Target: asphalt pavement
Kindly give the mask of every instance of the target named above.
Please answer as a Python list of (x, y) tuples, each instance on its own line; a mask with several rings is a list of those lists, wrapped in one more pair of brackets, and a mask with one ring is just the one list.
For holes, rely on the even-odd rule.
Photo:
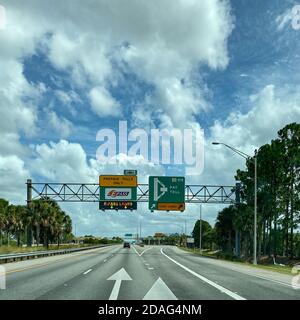
[(229, 262), (201, 257), (171, 246), (133, 246), (124, 249), (122, 245), (115, 245), (62, 256), (55, 256), (0, 265), (6, 272), (6, 289), (0, 289), (0, 300), (9, 299), (50, 299), (71, 300), (76, 299), (99, 300), (122, 300), (126, 299), (147, 300), (246, 300), (253, 300), (268, 299), (272, 300), (295, 299), (300, 299), (300, 289), (294, 289), (292, 285), (293, 275), (286, 275)]

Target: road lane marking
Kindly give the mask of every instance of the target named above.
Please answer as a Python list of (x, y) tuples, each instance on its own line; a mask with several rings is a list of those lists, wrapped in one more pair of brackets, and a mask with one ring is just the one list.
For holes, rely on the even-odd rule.
[(139, 254), (137, 250), (136, 251), (135, 246), (132, 246), (137, 255), (139, 256)]
[(108, 260), (106, 259), (103, 261), (106, 262)]
[(174, 294), (160, 277), (155, 281), (155, 282), (148, 292), (146, 294), (143, 299), (144, 300), (178, 300), (176, 296)]
[(123, 281), (131, 281), (132, 279), (123, 267), (120, 270), (115, 273), (110, 277), (106, 280), (110, 280), (115, 281), (115, 283), (109, 298), (109, 300), (117, 300), (120, 289), (121, 283)]
[[(48, 266), (52, 264), (60, 262), (60, 261), (78, 257), (85, 255), (91, 254), (94, 252), (85, 252), (83, 253), (79, 253), (72, 256), (70, 255), (56, 259), (55, 261), (52, 261), (45, 263), (38, 264), (31, 266), (18, 269), (10, 270), (6, 272), (6, 275), (10, 274), (24, 271), (32, 269), (40, 268), (41, 267)], [(110, 247), (103, 247), (101, 248), (94, 249), (97, 250), (107, 249)], [(26, 260), (29, 262), (38, 261), (34, 259), (30, 260)], [(93, 248), (92, 250), (94, 251)], [(23, 260), (22, 262), (24, 262)]]
[[(285, 286), (291, 288), (293, 288), (293, 286), (289, 283), (284, 282), (279, 280), (273, 279), (263, 276), (255, 274), (252, 273), (245, 270), (238, 269), (229, 267), (225, 267), (228, 269), (232, 271), (241, 273), (242, 274), (265, 280), (265, 281), (269, 281), (275, 283), (279, 285)], [(220, 265), (216, 265), (214, 266), (221, 267)], [(254, 270), (252, 271), (256, 271), (256, 270), (252, 269)], [(273, 270), (272, 272), (274, 272)]]
[(151, 247), (146, 249), (139, 255), (141, 256), (146, 252), (154, 247)]
[(245, 298), (229, 290), (218, 284), (199, 274), (190, 269), (173, 259), (163, 252), (162, 247), (161, 250), (160, 250), (163, 255), (174, 263), (181, 267), (183, 269), (195, 276), (201, 280), (214, 287), (223, 293), (224, 293), (236, 300), (246, 300)]
[(148, 248), (143, 251), (142, 253), (138, 253), (138, 252), (135, 247), (134, 245), (133, 248), (135, 251), (137, 255), (141, 257), (144, 253), (153, 248), (153, 247)]
[(86, 271), (83, 273), (85, 275), (92, 271), (92, 269), (90, 269)]
[(153, 267), (149, 267), (148, 270), (154, 270), (154, 268)]

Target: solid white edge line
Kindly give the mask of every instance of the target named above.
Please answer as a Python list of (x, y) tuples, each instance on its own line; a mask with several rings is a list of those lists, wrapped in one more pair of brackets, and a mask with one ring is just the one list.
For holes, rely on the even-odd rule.
[(92, 271), (92, 269), (90, 269), (86, 271), (83, 273), (85, 275)]
[(185, 270), (198, 278), (203, 281), (214, 287), (220, 291), (226, 294), (236, 300), (246, 300), (245, 298), (227, 289), (220, 285), (195, 272), (173, 259), (163, 252), (162, 248), (160, 249), (161, 253), (167, 258)]
[[(273, 279), (263, 276), (254, 274), (245, 270), (240, 270), (232, 269), (228, 267), (227, 269), (236, 272), (238, 272), (244, 275), (248, 275), (248, 276), (257, 278), (262, 279), (266, 281), (269, 281), (289, 288), (293, 288), (294, 287), (290, 284), (279, 280)], [(271, 272), (275, 272), (277, 271), (272, 271), (271, 269)]]

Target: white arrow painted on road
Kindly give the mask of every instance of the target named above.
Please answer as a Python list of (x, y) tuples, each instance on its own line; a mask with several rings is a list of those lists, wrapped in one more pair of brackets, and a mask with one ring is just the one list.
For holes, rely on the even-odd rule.
[(143, 300), (178, 300), (177, 298), (165, 283), (160, 277), (159, 277), (144, 297)]
[(120, 289), (121, 283), (123, 281), (128, 281), (133, 279), (129, 276), (129, 275), (124, 268), (122, 268), (106, 280), (111, 280), (116, 281), (114, 285), (113, 289), (110, 295), (109, 300), (117, 300)]

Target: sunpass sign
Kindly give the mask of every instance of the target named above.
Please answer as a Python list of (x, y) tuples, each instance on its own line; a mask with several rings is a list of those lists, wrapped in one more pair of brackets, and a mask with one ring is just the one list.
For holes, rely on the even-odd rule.
[(137, 176), (111, 175), (101, 175), (99, 178), (100, 193), (99, 210), (133, 210), (137, 209)]
[(130, 188), (104, 188), (104, 199), (107, 200), (132, 200), (132, 189)]
[(185, 207), (185, 177), (178, 177), (156, 176), (149, 176), (149, 208), (152, 212), (153, 210), (176, 211), (184, 211)]

